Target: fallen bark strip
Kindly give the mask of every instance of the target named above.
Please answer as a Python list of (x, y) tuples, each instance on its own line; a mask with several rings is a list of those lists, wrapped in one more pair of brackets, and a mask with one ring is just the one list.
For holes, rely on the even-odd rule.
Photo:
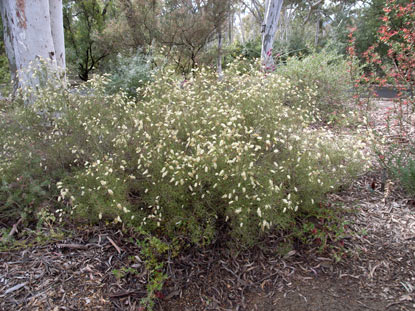
[(6, 295), (19, 289), (25, 286), (28, 282), (24, 282), (19, 284), (18, 284), (8, 289), (4, 292), (4, 295)]
[(63, 248), (76, 249), (87, 249), (90, 248), (86, 245), (76, 244), (60, 244), (62, 243), (55, 245), (59, 248)]
[(111, 244), (112, 244), (119, 254), (120, 254), (122, 250), (121, 250), (119, 246), (117, 246), (115, 242), (108, 236), (107, 237), (107, 238)]

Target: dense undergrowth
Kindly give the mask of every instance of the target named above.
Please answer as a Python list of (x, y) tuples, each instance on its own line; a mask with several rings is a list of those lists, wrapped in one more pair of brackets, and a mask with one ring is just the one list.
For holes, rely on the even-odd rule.
[[(308, 66), (296, 59), (282, 74), (264, 74), (252, 66), (236, 62), (228, 68), (224, 79), (219, 81), (210, 71), (202, 70), (194, 73), (194, 78), (184, 82), (177, 81), (173, 72), (165, 71), (153, 77), (154, 81), (141, 91), (144, 98), (136, 102), (121, 91), (110, 96), (106, 90), (107, 78), (98, 77), (73, 91), (51, 83), (32, 94), (35, 104), (27, 105), (20, 99), (4, 109), (0, 127), (1, 163), (0, 213), (4, 222), (11, 223), (22, 216), (28, 223), (46, 214), (59, 221), (70, 219), (83, 223), (121, 223), (148, 232), (150, 245), (172, 240), (174, 245), (195, 244), (200, 246), (209, 245), (226, 236), (232, 247), (248, 247), (258, 241), (272, 229), (296, 232), (297, 238), (313, 229), (306, 219), (323, 217), (332, 209), (325, 205), (325, 194), (335, 191), (366, 167), (362, 141), (357, 136), (337, 134), (323, 124), (328, 106), (333, 104), (327, 94), (329, 77), (315, 81), (308, 71), (303, 76), (297, 66)], [(322, 77), (329, 74), (332, 66), (340, 66), (333, 61), (324, 63)], [(151, 284), (151, 293), (162, 283), (163, 276), (158, 274)], [(159, 273), (160, 269), (149, 254), (149, 269)], [(339, 82), (331, 90), (340, 94), (345, 86)], [(290, 69), (296, 80), (288, 80)]]

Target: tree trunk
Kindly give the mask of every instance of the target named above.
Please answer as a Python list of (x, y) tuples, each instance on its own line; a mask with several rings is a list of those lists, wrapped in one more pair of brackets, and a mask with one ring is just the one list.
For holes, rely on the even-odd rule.
[[(270, 0), (266, 0), (264, 6), (265, 4), (264, 9), (264, 20), (266, 17), (267, 11), (269, 7), (270, 1)], [(274, 0), (271, 0), (272, 1)]]
[(243, 21), (241, 17), (241, 13), (239, 12), (238, 11), (238, 16), (240, 28), (241, 34), (241, 43), (244, 44), (246, 40), (245, 31)]
[(220, 23), (217, 28), (218, 36), (218, 44), (217, 63), (217, 71), (219, 80), (221, 80), (223, 77), (222, 64), (222, 31)]
[(315, 47), (317, 47), (319, 43), (320, 27), (320, 19), (317, 19), (316, 24), (315, 40), (316, 41), (314, 43)]
[(39, 66), (39, 59), (45, 60), (48, 66), (55, 70), (58, 65), (64, 69), (65, 67), (65, 57), (62, 12), (62, 0), (0, 0), (0, 7), (4, 29), (5, 46), (11, 70), (11, 75), (15, 80), (16, 87), (24, 88), (27, 87), (35, 87), (40, 83), (38, 75), (34, 75), (35, 68)]
[(66, 67), (65, 52), (63, 24), (63, 14), (62, 1), (49, 0), (49, 8), (51, 24), (51, 32), (55, 50), (56, 63), (59, 68), (65, 69)]
[(264, 21), (263, 28), (262, 42), (261, 59), (262, 65), (265, 71), (271, 71), (275, 68), (273, 59), (272, 54), (272, 48), (280, 14), (282, 8), (283, 0), (269, 0), (269, 1)]
[(14, 53), (12, 53), (8, 52), (13, 50), (12, 43), (11, 33), (8, 28), (8, 24), (6, 21), (6, 12), (7, 8), (5, 7), (10, 5), (9, 4), (4, 2), (0, 1), (0, 11), (2, 19), (3, 25), (4, 37), (3, 35), (6, 54), (8, 57), (10, 72), (11, 81), (13, 82), (13, 92), (14, 94), (17, 89), (17, 85), (16, 72), (17, 74), (16, 60), (14, 56)]
[(233, 37), (234, 19), (234, 13), (229, 8), (230, 12), (229, 14), (228, 29), (228, 36), (229, 44), (231, 45), (233, 41)]

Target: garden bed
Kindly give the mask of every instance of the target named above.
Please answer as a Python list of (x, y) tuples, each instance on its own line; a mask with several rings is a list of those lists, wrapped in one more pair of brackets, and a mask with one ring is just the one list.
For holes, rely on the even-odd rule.
[[(318, 251), (318, 245), (304, 246), (293, 244), (281, 233), (269, 235), (262, 243), (247, 251), (230, 251), (221, 240), (207, 249), (192, 248), (174, 258), (169, 255), (165, 267), (168, 277), (162, 291), (156, 292), (155, 310), (282, 310), (408, 310), (415, 309), (415, 201), (403, 195), (398, 186), (385, 180), (380, 169), (362, 176), (341, 192), (329, 195), (329, 205), (340, 207), (347, 222), (345, 235), (342, 241), (345, 251), (339, 263), (332, 254)], [(65, 234), (71, 238), (52, 240), (15, 251), (1, 252), (0, 281), (0, 309), (7, 310), (142, 310), (139, 306), (140, 300), (146, 296), (146, 286), (149, 275), (137, 244), (129, 241), (126, 233), (113, 228), (88, 227), (71, 229)], [(378, 102), (374, 110), (370, 111), (371, 119), (377, 121), (372, 124), (378, 131), (385, 128), (384, 118), (390, 103)]]
[[(334, 203), (341, 204), (350, 222), (349, 235), (344, 241), (347, 256), (337, 263), (314, 248), (295, 248), (283, 256), (274, 252), (284, 241), (284, 236), (270, 236), (261, 246), (245, 252), (233, 253), (219, 246), (204, 250), (192, 249), (168, 263), (169, 278), (163, 290), (159, 293), (155, 310), (282, 310), (392, 310), (412, 310), (415, 306), (415, 230), (414, 201), (406, 199), (394, 190), (386, 200), (378, 187), (373, 191), (370, 186), (377, 175), (369, 174), (356, 181), (351, 188), (329, 199)], [(1, 252), (0, 281), (1, 310), (139, 310), (139, 300), (146, 295), (145, 285), (147, 274), (143, 265), (138, 264), (133, 267), (136, 271), (118, 279), (115, 272), (129, 265), (129, 256), (139, 256), (138, 248), (119, 231), (95, 227), (73, 232), (75, 237), (17, 251)]]

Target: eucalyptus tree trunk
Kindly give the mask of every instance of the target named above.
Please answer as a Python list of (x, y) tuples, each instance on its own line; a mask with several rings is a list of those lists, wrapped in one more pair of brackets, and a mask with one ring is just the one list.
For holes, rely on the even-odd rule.
[(246, 38), (244, 26), (243, 21), (241, 17), (241, 13), (239, 11), (237, 14), (239, 21), (240, 30), (241, 34), (241, 40), (242, 44), (244, 44), (246, 40)]
[(282, 8), (283, 0), (270, 0), (266, 2), (268, 3), (263, 26), (262, 33), (262, 42), (261, 59), (262, 65), (265, 71), (270, 71), (274, 70), (274, 63), (272, 55), (272, 51), (274, 39), (278, 24), (280, 13)]
[(279, 37), (281, 41), (287, 41), (289, 37), (288, 31), (289, 33), (289, 28), (291, 21), (291, 16), (290, 11), (292, 10), (291, 7), (287, 6), (283, 9), (282, 9), (280, 18), (279, 19), (279, 32), (280, 36)]
[(317, 20), (315, 26), (315, 37), (314, 44), (316, 48), (319, 42), (319, 34), (320, 30), (319, 25), (320, 27), (320, 22), (321, 21)]
[(264, 11), (264, 18), (265, 20), (265, 16), (267, 12), (270, 2), (270, 0), (266, 0), (265, 2)]
[(222, 28), (220, 24), (219, 24), (217, 28), (218, 38), (218, 42), (217, 61), (217, 68), (218, 78), (220, 81), (223, 77), (222, 62), (222, 47), (223, 41), (222, 32)]
[(57, 66), (62, 69), (66, 68), (65, 50), (64, 39), (63, 13), (62, 0), (49, 0), (50, 23), (51, 27), (51, 32), (55, 50), (55, 57)]
[(233, 37), (234, 19), (234, 12), (230, 11), (228, 25), (228, 35), (229, 45), (231, 45), (233, 41)]
[(320, 37), (322, 29), (322, 21), (319, 17), (318, 20), (316, 22), (316, 26), (315, 41), (314, 43), (316, 47), (318, 46), (320, 39)]
[(37, 87), (40, 82), (38, 73), (36, 71), (40, 67), (39, 60), (42, 58), (51, 69), (56, 70), (58, 67), (65, 68), (65, 61), (64, 38), (62, 14), (62, 0), (0, 0), (0, 8), (3, 24), (5, 46), (11, 70), (11, 77), (14, 78), (15, 88)]

